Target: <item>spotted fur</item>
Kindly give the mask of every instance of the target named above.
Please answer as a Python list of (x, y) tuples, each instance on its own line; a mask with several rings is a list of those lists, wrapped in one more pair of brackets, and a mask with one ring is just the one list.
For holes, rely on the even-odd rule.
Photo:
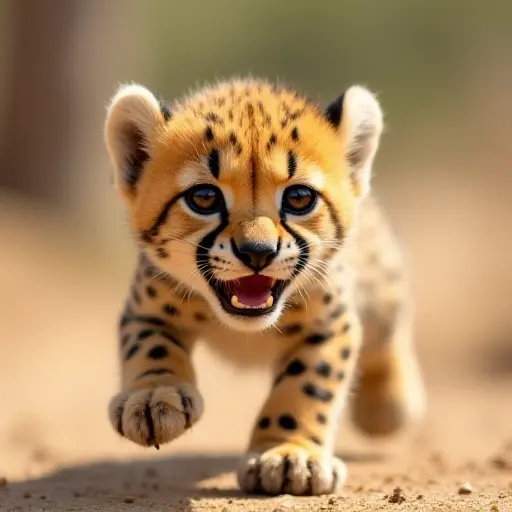
[[(121, 391), (110, 403), (111, 422), (119, 434), (141, 445), (158, 447), (182, 434), (200, 418), (203, 408), (191, 359), (196, 340), (202, 339), (220, 354), (242, 366), (262, 365), (273, 369), (272, 387), (255, 423), (247, 452), (237, 473), (240, 486), (248, 492), (307, 494), (329, 493), (340, 489), (347, 473), (342, 462), (333, 455), (337, 426), (358, 367), (359, 385), (350, 409), (356, 424), (369, 434), (388, 434), (421, 415), (424, 405), (423, 389), (412, 343), (410, 299), (401, 251), (370, 190), (371, 170), (382, 129), (382, 114), (375, 96), (360, 86), (351, 87), (324, 109), (293, 90), (254, 80), (233, 80), (200, 90), (169, 107), (140, 85), (122, 86), (108, 108), (105, 136), (119, 191), (127, 206), (132, 229), (141, 252), (120, 322)], [(272, 281), (273, 304), (258, 312), (241, 310), (237, 302), (229, 303), (231, 285), (258, 274)], [(291, 210), (305, 198), (306, 208)]]

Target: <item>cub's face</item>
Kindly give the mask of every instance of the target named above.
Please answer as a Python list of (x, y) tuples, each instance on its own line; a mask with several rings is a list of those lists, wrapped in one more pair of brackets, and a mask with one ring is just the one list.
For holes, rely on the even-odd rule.
[(251, 331), (267, 328), (276, 322), (290, 295), (325, 278), (327, 260), (341, 248), (350, 231), (359, 201), (368, 191), (372, 164), (382, 129), (382, 115), (375, 97), (363, 87), (352, 87), (323, 111), (294, 92), (277, 88), (262, 82), (239, 81), (226, 83), (203, 91), (170, 109), (160, 104), (152, 93), (138, 85), (123, 86), (111, 101), (106, 122), (106, 143), (116, 174), (116, 183), (128, 206), (132, 228), (142, 248), (162, 270), (181, 283), (181, 287), (202, 295), (222, 322), (235, 329)]

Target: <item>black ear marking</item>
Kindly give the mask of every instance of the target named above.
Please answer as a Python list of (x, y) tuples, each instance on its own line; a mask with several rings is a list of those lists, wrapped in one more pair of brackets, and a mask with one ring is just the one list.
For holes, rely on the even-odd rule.
[(123, 177), (124, 181), (129, 188), (133, 189), (140, 178), (143, 168), (149, 157), (146, 148), (146, 140), (142, 133), (138, 129), (133, 129), (125, 134), (127, 144), (131, 149), (126, 161), (123, 171)]
[(161, 96), (158, 96), (157, 98), (163, 117), (166, 122), (170, 120), (172, 116), (172, 113), (169, 107)]
[(343, 112), (344, 92), (328, 105), (325, 110), (324, 115), (329, 123), (336, 129), (338, 128), (341, 122)]

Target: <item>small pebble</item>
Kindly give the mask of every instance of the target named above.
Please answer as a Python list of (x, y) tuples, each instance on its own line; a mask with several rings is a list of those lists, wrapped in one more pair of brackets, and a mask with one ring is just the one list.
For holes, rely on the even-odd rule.
[(503, 469), (507, 470), (512, 469), (512, 464), (509, 460), (502, 456), (497, 456), (493, 458), (492, 458), (490, 462), (496, 469)]
[(389, 496), (388, 501), (391, 503), (400, 504), (406, 501), (406, 499), (405, 495), (403, 491), (400, 487), (396, 487), (393, 491), (393, 493)]
[(416, 498), (418, 500), (420, 500), (424, 498), (424, 495), (420, 494), (418, 494)]
[(124, 504), (125, 503), (134, 503), (135, 499), (134, 497), (128, 496), (123, 499)]
[(460, 486), (458, 490), (458, 494), (465, 495), (471, 494), (473, 491), (471, 484), (468, 481)]

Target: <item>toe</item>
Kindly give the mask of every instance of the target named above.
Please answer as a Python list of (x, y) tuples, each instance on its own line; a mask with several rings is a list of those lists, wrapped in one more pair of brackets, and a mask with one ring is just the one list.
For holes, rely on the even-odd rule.
[(347, 472), (344, 463), (338, 459), (320, 457), (316, 454), (312, 454), (303, 448), (297, 447), (287, 452), (278, 447), (262, 453), (250, 453), (242, 460), (237, 474), (239, 485), (244, 491), (252, 493), (263, 493), (271, 495), (283, 494), (302, 495), (318, 495), (331, 493), (340, 489), (345, 481)]
[(166, 386), (150, 389), (142, 389), (130, 393), (122, 392), (112, 399), (109, 409), (109, 413), (112, 424), (119, 434), (140, 445), (157, 447), (178, 437), (200, 418), (203, 408), (202, 398), (193, 385), (185, 384), (179, 387)]

